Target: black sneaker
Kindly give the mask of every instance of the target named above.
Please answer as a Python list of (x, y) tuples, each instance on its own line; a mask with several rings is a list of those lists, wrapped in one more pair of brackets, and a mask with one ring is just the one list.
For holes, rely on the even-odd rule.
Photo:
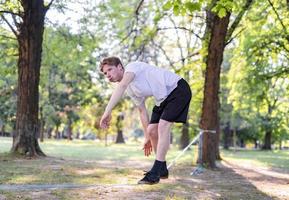
[(143, 175), (145, 175), (144, 178), (139, 181), (138, 180), (138, 184), (148, 184), (150, 185), (159, 183), (160, 179), (160, 176), (156, 174), (151, 172), (151, 171), (147, 172)]
[(166, 169), (162, 169), (160, 173), (160, 179), (167, 179), (169, 177), (169, 173), (167, 169), (165, 168)]

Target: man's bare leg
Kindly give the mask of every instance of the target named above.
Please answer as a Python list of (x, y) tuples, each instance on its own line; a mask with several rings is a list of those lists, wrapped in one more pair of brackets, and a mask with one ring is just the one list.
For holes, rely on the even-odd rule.
[[(172, 123), (161, 119), (158, 125), (156, 124), (151, 124), (149, 125), (147, 130), (149, 130), (148, 133), (152, 133), (150, 135), (152, 144), (154, 149), (155, 149), (155, 145), (157, 142), (156, 153), (156, 159), (150, 171), (146, 173), (145, 177), (138, 182), (138, 184), (155, 184), (159, 182), (160, 178), (168, 178), (169, 174), (166, 165), (165, 157), (169, 148), (170, 142), (170, 131)], [(155, 137), (156, 128), (157, 126), (157, 129), (158, 137)]]
[(164, 120), (160, 119), (158, 127), (158, 142), (157, 147), (156, 160), (161, 161), (165, 161), (166, 155), (170, 145), (170, 133), (172, 122), (171, 122)]

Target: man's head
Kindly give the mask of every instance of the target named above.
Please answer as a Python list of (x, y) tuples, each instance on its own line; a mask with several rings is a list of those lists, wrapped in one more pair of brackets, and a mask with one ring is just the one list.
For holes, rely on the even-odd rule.
[(120, 82), (122, 79), (124, 72), (124, 68), (122, 64), (120, 59), (117, 57), (107, 57), (103, 59), (100, 64), (100, 69), (103, 73), (109, 80), (111, 82)]

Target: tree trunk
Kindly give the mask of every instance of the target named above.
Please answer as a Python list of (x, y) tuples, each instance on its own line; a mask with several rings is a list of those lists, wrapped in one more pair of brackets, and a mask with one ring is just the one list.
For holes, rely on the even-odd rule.
[(182, 133), (180, 143), (181, 141), (180, 148), (180, 149), (184, 149), (189, 143), (190, 138), (189, 137), (189, 126), (188, 122), (182, 125)]
[(68, 121), (67, 134), (67, 138), (68, 140), (72, 140), (72, 121), (69, 117)]
[(43, 142), (44, 140), (44, 131), (45, 121), (43, 116), (42, 107), (40, 107), (40, 142)]
[(282, 150), (282, 139), (280, 139), (279, 142), (279, 150)]
[[(220, 134), (221, 136), (220, 131), (221, 133), (220, 126), (220, 118), (218, 113), (217, 118), (218, 118), (217, 120), (216, 135), (216, 144), (215, 142), (216, 148), (216, 159), (218, 160), (222, 160), (221, 156), (220, 155), (219, 145), (220, 143)], [(219, 103), (218, 109), (219, 111), (220, 105)]]
[(123, 113), (119, 113), (119, 115), (117, 117), (116, 128), (117, 126), (117, 134), (116, 143), (125, 143), (123, 135), (123, 130), (122, 132), (123, 125), (122, 120), (123, 122), (124, 117)]
[(271, 150), (271, 138), (272, 132), (273, 131), (270, 130), (266, 131), (265, 135), (264, 144), (262, 149), (265, 150)]
[[(200, 128), (204, 130), (213, 130), (218, 131), (218, 116), (219, 100), (218, 95), (219, 89), (220, 75), (220, 71), (223, 57), (223, 53), (225, 45), (225, 40), (229, 21), (230, 13), (227, 13), (226, 17), (221, 18), (208, 11), (208, 13), (214, 17), (208, 17), (213, 20), (212, 24), (212, 28), (208, 48), (208, 54), (206, 62), (205, 82), (204, 91), (204, 98), (203, 102), (201, 119), (200, 124)], [(201, 164), (206, 166), (210, 168), (215, 168), (216, 152), (216, 134), (207, 132), (204, 132), (202, 138), (203, 142), (202, 151), (202, 158), (197, 160), (201, 160)]]
[(122, 130), (118, 130), (117, 133), (116, 143), (125, 143)]
[(43, 0), (34, 1), (28, 0), (22, 0), (21, 3), (24, 11), (22, 16), (23, 22), (19, 26), (19, 34), (17, 37), (19, 45), (18, 75), (18, 92), (17, 103), (16, 126), (16, 133), (13, 139), (13, 145), (11, 151), (14, 153), (19, 153), (23, 155), (34, 156), (45, 156), (45, 155), (40, 148), (38, 141), (39, 127), (38, 115), (39, 101), (39, 88), (38, 90), (39, 83), (41, 60), (44, 23), (44, 19), (46, 11)]
[(40, 142), (43, 142), (44, 140), (44, 129), (45, 123), (44, 119), (41, 119), (40, 122)]
[(47, 138), (50, 139), (52, 138), (52, 134), (53, 128), (49, 127), (47, 129)]
[(5, 136), (5, 127), (4, 123), (1, 127), (0, 134), (0, 136)]
[(224, 140), (223, 138), (224, 142), (223, 145), (224, 149), (228, 150), (230, 145), (230, 137), (231, 133), (230, 129), (230, 125), (229, 121), (226, 125), (225, 129), (223, 130), (224, 136)]
[(59, 125), (56, 125), (55, 136), (56, 139), (60, 139), (61, 138), (60, 135), (59, 129)]

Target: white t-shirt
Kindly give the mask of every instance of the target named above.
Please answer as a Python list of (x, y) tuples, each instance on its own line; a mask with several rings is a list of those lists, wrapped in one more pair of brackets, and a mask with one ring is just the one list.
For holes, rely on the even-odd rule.
[(165, 100), (168, 95), (177, 87), (177, 82), (182, 78), (174, 73), (164, 69), (156, 67), (152, 65), (142, 62), (133, 62), (128, 64), (125, 68), (125, 72), (131, 72), (135, 74), (133, 81), (129, 85), (127, 89), (127, 93), (136, 105), (140, 105), (147, 97), (152, 96), (155, 98), (156, 105), (159, 106), (162, 101)]

